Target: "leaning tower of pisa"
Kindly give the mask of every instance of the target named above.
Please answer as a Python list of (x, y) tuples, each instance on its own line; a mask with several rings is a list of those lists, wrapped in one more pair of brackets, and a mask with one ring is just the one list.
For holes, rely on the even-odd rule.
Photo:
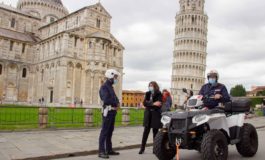
[(172, 69), (172, 80), (171, 89), (173, 97), (174, 104), (181, 105), (183, 104), (185, 98), (185, 94), (183, 94), (182, 89), (185, 88), (192, 91), (197, 94), (199, 90), (205, 81), (206, 58), (207, 54), (206, 52), (207, 46), (207, 31), (208, 17), (204, 11), (205, 0), (179, 0), (180, 6), (180, 10), (178, 14), (177, 12), (176, 19), (175, 37), (174, 44), (174, 55)]

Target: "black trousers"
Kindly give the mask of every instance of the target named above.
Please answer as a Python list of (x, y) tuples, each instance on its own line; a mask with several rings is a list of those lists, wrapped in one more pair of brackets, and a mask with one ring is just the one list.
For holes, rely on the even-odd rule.
[(102, 127), (99, 139), (99, 152), (102, 153), (107, 153), (112, 151), (112, 137), (114, 129), (115, 123), (115, 119), (117, 112), (115, 111), (109, 111), (107, 117), (103, 117)]
[[(141, 149), (144, 150), (147, 142), (148, 138), (151, 128), (149, 127), (145, 127), (144, 130), (142, 140)], [(152, 129), (153, 131), (153, 140), (157, 134), (159, 130), (159, 129), (152, 128), (154, 129)]]

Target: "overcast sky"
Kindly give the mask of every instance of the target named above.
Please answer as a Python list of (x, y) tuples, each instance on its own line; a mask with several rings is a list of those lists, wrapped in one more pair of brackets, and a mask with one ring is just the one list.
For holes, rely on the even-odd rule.
[[(173, 45), (175, 22), (175, 16), (179, 9), (179, 0), (101, 0), (102, 3), (112, 16), (112, 32), (120, 42), (124, 45), (126, 49), (124, 53), (124, 89), (133, 89), (146, 90), (148, 82), (152, 80), (157, 80), (162, 88), (170, 88), (171, 82), (171, 75), (173, 56)], [(207, 64), (207, 70), (214, 68), (220, 72), (220, 82), (226, 84), (229, 88), (237, 84), (243, 84), (248, 90), (253, 85), (265, 85), (265, 0), (206, 0), (205, 10), (209, 17), (208, 35)], [(77, 10), (85, 6), (95, 4), (99, 0), (62, 0), (64, 4), (70, 12)], [(17, 0), (0, 0), (2, 2), (16, 6)]]

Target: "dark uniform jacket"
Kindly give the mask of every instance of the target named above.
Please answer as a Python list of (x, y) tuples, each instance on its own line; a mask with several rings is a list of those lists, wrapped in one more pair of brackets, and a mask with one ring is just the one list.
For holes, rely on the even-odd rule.
[(147, 127), (158, 129), (162, 127), (161, 120), (161, 108), (153, 105), (154, 102), (159, 101), (162, 103), (162, 93), (159, 91), (158, 91), (153, 94), (149, 91), (150, 92), (146, 92), (144, 101), (143, 103), (146, 108), (145, 110), (144, 117), (144, 126)]
[[(205, 107), (209, 107), (207, 108), (212, 109), (216, 107), (220, 103), (225, 103), (230, 101), (230, 96), (226, 88), (223, 84), (219, 83), (215, 84), (217, 85), (212, 85), (209, 83), (208, 83), (203, 86), (202, 87), (199, 93), (199, 95), (203, 95), (203, 100)], [(223, 95), (222, 96), (222, 98), (218, 100), (211, 98), (209, 97), (213, 97), (217, 94)]]
[(99, 92), (101, 100), (103, 101), (103, 105), (106, 106), (112, 105), (110, 106), (114, 107), (118, 107), (119, 103), (119, 101), (116, 95), (112, 85), (113, 85), (113, 82), (110, 80), (106, 80), (106, 81), (101, 87)]

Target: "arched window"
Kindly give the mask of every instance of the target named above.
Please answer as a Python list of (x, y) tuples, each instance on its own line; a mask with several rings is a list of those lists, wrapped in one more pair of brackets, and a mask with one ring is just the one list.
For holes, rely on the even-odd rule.
[(195, 24), (195, 19), (193, 15), (192, 18), (192, 24)]
[(22, 78), (26, 78), (27, 74), (27, 72), (26, 68), (23, 68), (22, 74)]
[(42, 69), (41, 74), (41, 82), (43, 82), (44, 76), (44, 69)]
[(75, 44), (74, 42), (75, 48), (77, 46), (78, 38), (79, 37), (75, 37)]
[(3, 69), (2, 64), (0, 64), (0, 75), (2, 75), (2, 71)]
[(79, 23), (79, 17), (76, 17), (76, 22), (75, 22), (77, 26)]
[(100, 28), (101, 22), (99, 18), (98, 17), (96, 25), (98, 27), (96, 28)]
[(15, 22), (16, 24), (15, 18), (12, 18), (11, 21), (11, 28), (14, 28), (15, 26)]
[(25, 53), (26, 44), (24, 42), (22, 45), (22, 53)]
[(14, 43), (14, 41), (10, 41), (10, 45), (9, 50), (12, 51), (13, 51)]
[(114, 48), (113, 52), (113, 56), (116, 57), (116, 48)]

